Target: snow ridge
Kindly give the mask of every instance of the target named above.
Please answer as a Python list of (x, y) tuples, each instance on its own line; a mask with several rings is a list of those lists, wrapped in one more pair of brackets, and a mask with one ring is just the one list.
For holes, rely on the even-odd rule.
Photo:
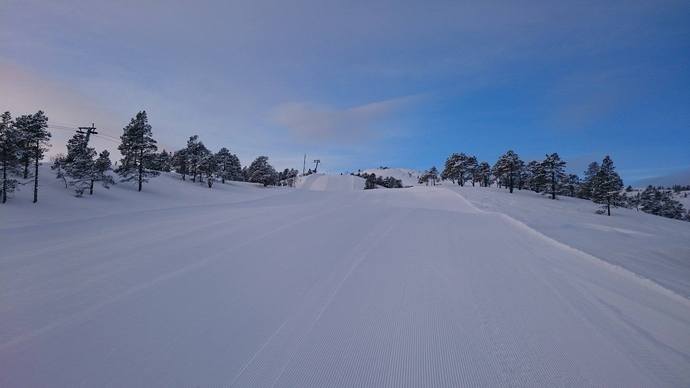
[(479, 208), (473, 204), (458, 192), (453, 190), (449, 190), (455, 193), (469, 206), (481, 213), (497, 215), (510, 223), (516, 227), (562, 249), (576, 254), (595, 263), (603, 268), (621, 275), (634, 279), (641, 284), (650, 289), (668, 296), (690, 308), (690, 299), (680, 294), (657, 283), (652, 280), (618, 265), (609, 262), (603, 259), (590, 254), (557, 240), (542, 233), (531, 227), (525, 223), (514, 218), (504, 213), (484, 210)]

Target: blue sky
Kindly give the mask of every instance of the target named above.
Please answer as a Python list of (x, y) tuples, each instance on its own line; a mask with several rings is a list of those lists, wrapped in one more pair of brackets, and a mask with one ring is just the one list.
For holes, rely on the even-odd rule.
[[(451, 1), (147, 1), (62, 1), (2, 0), (0, 27), (0, 108), (18, 114), (44, 108), (55, 125), (72, 126), (95, 122), (105, 136), (117, 137), (133, 113), (146, 108), (158, 142), (167, 149), (180, 148), (190, 134), (198, 134), (211, 150), (225, 146), (237, 152), (244, 164), (264, 153), (279, 167), (301, 167), (303, 153), (322, 160), (324, 169), (335, 172), (382, 165), (422, 168), (441, 164), (450, 152), (468, 152), (492, 163), (498, 155), (511, 147), (525, 159), (540, 158), (547, 152), (558, 152), (580, 173), (588, 163), (610, 153), (626, 181), (690, 169), (690, 4), (686, 1), (469, 2)], [(60, 152), (70, 131), (55, 128), (53, 152)], [(101, 136), (95, 146), (113, 149), (117, 144)]]

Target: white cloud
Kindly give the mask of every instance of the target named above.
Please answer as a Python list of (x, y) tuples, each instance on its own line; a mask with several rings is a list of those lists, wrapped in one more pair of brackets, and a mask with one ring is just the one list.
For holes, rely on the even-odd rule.
[(319, 140), (345, 140), (354, 141), (361, 137), (378, 136), (377, 125), (397, 112), (404, 107), (420, 99), (420, 96), (406, 96), (345, 108), (337, 108), (321, 104), (291, 102), (278, 105), (271, 113), (271, 117), (274, 122), (289, 129), (296, 135), (306, 139)]

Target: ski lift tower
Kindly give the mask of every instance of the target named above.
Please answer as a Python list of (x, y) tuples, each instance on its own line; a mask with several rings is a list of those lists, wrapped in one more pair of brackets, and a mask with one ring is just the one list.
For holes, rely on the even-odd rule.
[(320, 159), (317, 159), (313, 161), (315, 163), (315, 167), (314, 172), (315, 173), (317, 172), (318, 166), (320, 162)]

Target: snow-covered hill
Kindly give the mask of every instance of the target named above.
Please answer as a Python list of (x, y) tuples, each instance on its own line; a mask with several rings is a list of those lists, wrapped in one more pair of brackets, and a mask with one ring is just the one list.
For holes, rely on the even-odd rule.
[(687, 293), (690, 276), (690, 224), (617, 208), (611, 218), (593, 214), (592, 204), (566, 198), (555, 201), (529, 193), (450, 185), (401, 189), (359, 190), (354, 177), (314, 175), (302, 182), (303, 189), (265, 188), (248, 184), (215, 185), (213, 190), (168, 176), (153, 179), (140, 194), (124, 184), (83, 199), (75, 198), (55, 181), (44, 177), (39, 205), (30, 204), (28, 190), (0, 209), (0, 386), (194, 386), (283, 387), (366, 386), (690, 386), (690, 300)]
[(93, 197), (87, 194), (82, 198), (75, 198), (74, 191), (65, 188), (63, 181), (55, 178), (55, 173), (44, 165), (40, 172), (39, 204), (32, 204), (32, 187), (24, 186), (11, 197), (5, 205), (0, 205), (0, 229), (9, 226), (15, 227), (31, 223), (65, 221), (87, 217), (107, 216), (107, 215), (184, 206), (208, 205), (215, 203), (224, 203), (237, 202), (285, 193), (284, 189), (243, 182), (228, 182), (224, 185), (219, 182), (209, 189), (206, 184), (193, 183), (189, 180), (182, 182), (176, 174), (164, 173), (145, 184), (142, 192), (137, 192), (136, 186), (128, 183), (118, 183), (107, 190), (96, 183)]
[(418, 185), (418, 180), (422, 173), (418, 170), (402, 168), (386, 168), (384, 169), (378, 168), (376, 169), (368, 169), (361, 171), (364, 173), (371, 174), (375, 174), (376, 176), (389, 177), (389, 176), (402, 181), (404, 186), (414, 186)]
[(313, 191), (339, 191), (344, 192), (360, 190), (364, 189), (364, 179), (360, 177), (349, 175), (344, 175), (311, 174), (307, 176), (299, 177), (296, 187)]

